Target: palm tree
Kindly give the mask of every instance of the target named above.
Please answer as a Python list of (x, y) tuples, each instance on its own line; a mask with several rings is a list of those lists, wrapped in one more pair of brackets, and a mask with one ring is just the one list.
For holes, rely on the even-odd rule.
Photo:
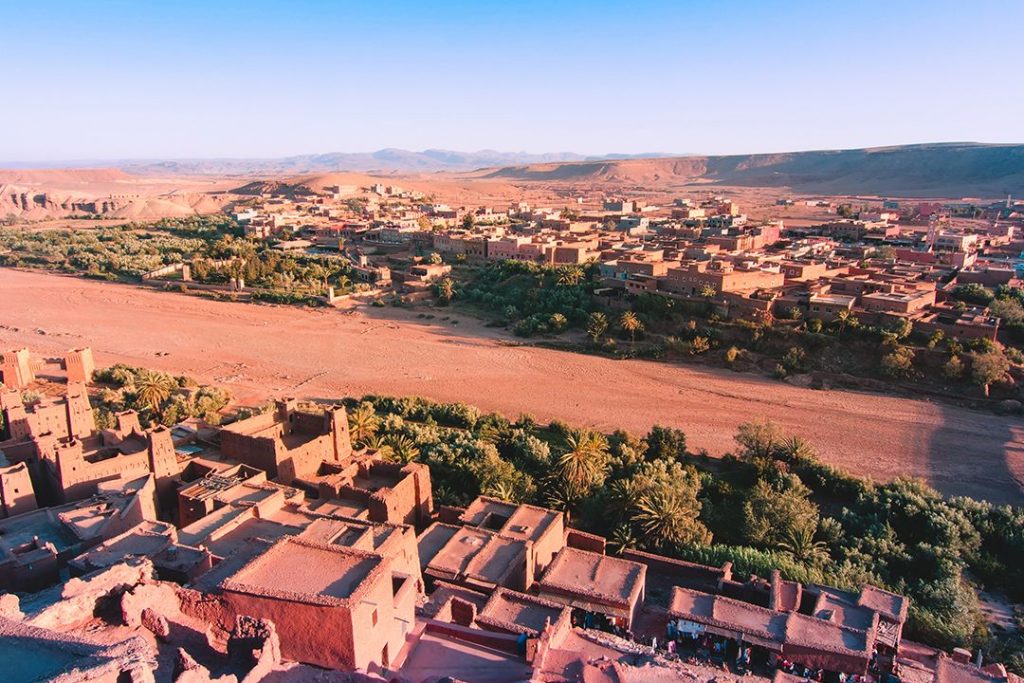
[(155, 411), (168, 398), (176, 386), (174, 379), (167, 374), (148, 370), (143, 370), (137, 377), (135, 383), (137, 397), (140, 402)]
[(348, 420), (351, 437), (356, 442), (366, 444), (367, 439), (375, 434), (379, 426), (380, 421), (372, 405), (367, 402), (363, 402), (348, 414)]
[(477, 434), (477, 439), (486, 443), (497, 444), (503, 440), (511, 436), (511, 430), (508, 426), (498, 425), (488, 422), (479, 427)]
[(717, 295), (717, 291), (713, 285), (706, 284), (701, 287), (700, 296), (709, 299), (714, 297)]
[(307, 276), (310, 283), (319, 286), (322, 290), (326, 291), (327, 287), (327, 277), (328, 273), (327, 269), (320, 265), (321, 264), (315, 264), (310, 265), (307, 272)]
[(590, 314), (587, 324), (587, 333), (594, 343), (597, 343), (600, 338), (607, 332), (609, 325), (607, 316), (601, 312), (595, 312)]
[(635, 478), (631, 478), (620, 479), (614, 482), (608, 487), (611, 501), (612, 511), (617, 514), (620, 518), (629, 518), (642, 494), (643, 490)]
[(579, 284), (583, 275), (582, 269), (577, 266), (564, 266), (558, 270), (557, 284), (563, 286), (571, 286)]
[(785, 458), (790, 461), (797, 460), (805, 460), (814, 458), (816, 454), (810, 443), (798, 436), (792, 436), (785, 440), (782, 446), (781, 451)]
[(608, 470), (608, 443), (603, 434), (590, 430), (584, 429), (572, 432), (567, 438), (567, 449), (559, 458), (560, 475), (567, 485), (580, 492), (586, 491), (602, 482)]
[(404, 435), (393, 435), (388, 436), (387, 443), (391, 450), (391, 459), (404, 463), (408, 463), (413, 461), (419, 456), (420, 452), (414, 441), (410, 438)]
[(802, 562), (814, 564), (829, 558), (827, 543), (815, 539), (816, 525), (809, 523), (803, 523), (791, 527), (786, 533), (783, 540), (778, 544), (778, 548), (788, 553), (795, 559)]
[(374, 451), (383, 458), (388, 460), (392, 459), (393, 451), (386, 438), (379, 434), (375, 434), (366, 438), (363, 444), (368, 450)]
[(648, 544), (659, 549), (678, 544), (689, 543), (705, 544), (710, 542), (710, 532), (698, 521), (699, 505), (695, 499), (691, 501), (685, 500), (669, 489), (656, 489), (645, 495), (639, 500), (633, 520), (643, 531)]
[(437, 291), (437, 295), (440, 301), (444, 303), (447, 303), (451, 301), (454, 295), (454, 286), (453, 281), (449, 278), (443, 278), (436, 284)]
[(835, 323), (837, 327), (837, 332), (840, 337), (847, 328), (857, 328), (859, 325), (859, 321), (855, 316), (852, 311), (844, 309), (838, 313)]
[(628, 550), (636, 549), (638, 545), (638, 541), (635, 536), (631, 525), (627, 524), (621, 524), (615, 527), (608, 542), (615, 553), (621, 555), (623, 551)]
[(552, 487), (548, 492), (545, 498), (546, 506), (552, 509), (566, 512), (572, 509), (581, 499), (579, 492), (565, 481), (556, 477), (552, 483)]
[(644, 331), (644, 325), (637, 315), (632, 311), (626, 311), (620, 316), (619, 325), (621, 329), (630, 334), (631, 344), (635, 344), (635, 337), (637, 333)]
[(491, 497), (507, 502), (517, 502), (517, 495), (513, 486), (507, 482), (503, 481), (499, 481), (488, 487), (483, 493)]

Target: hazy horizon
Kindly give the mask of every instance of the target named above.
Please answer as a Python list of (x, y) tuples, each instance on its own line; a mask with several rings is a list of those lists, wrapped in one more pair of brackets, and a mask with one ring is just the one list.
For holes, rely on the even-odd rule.
[(998, 144), (1024, 139), (1024, 95), (1010, 88), (1019, 59), (1012, 41), (994, 38), (991, 26), (1013, 26), (1024, 20), (1024, 3), (996, 0), (965, 5), (948, 1), (867, 2), (850, 7), (803, 2), (637, 2), (629, 6), (576, 0), (490, 5), (466, 2), (413, 3), (223, 2), (211, 8), (193, 0), (163, 5), (108, 1), (83, 5), (62, 0), (23, 6), (5, 13), (6, 33), (0, 53), (10, 76), (11, 105), (0, 110), (0, 163), (40, 164), (94, 160), (263, 159), (330, 153), (371, 153), (381, 149), (530, 150), (529, 154), (741, 154), (844, 149), (969, 140)]
[(31, 170), (87, 168), (91, 164), (110, 164), (141, 165), (168, 162), (271, 162), (280, 160), (339, 155), (371, 155), (388, 151), (402, 152), (417, 155), (433, 152), (442, 152), (467, 155), (490, 154), (505, 156), (515, 156), (584, 157), (579, 159), (553, 159), (552, 162), (563, 161), (613, 160), (619, 157), (633, 159), (679, 157), (745, 156), (750, 155), (791, 154), (809, 152), (834, 152), (867, 149), (970, 145), (985, 146), (1024, 146), (1024, 142), (981, 142), (973, 141), (946, 141), (914, 142), (892, 145), (870, 145), (859, 148), (825, 148), (774, 150), (745, 153), (739, 152), (720, 155), (697, 152), (671, 152), (653, 151), (633, 153), (612, 152), (591, 154), (585, 154), (568, 150), (546, 151), (482, 149), (472, 150), (460, 150), (431, 147), (416, 150), (391, 147), (362, 151), (339, 150), (270, 156), (198, 156), (58, 159), (46, 160), (0, 159), (0, 169), (15, 170)]

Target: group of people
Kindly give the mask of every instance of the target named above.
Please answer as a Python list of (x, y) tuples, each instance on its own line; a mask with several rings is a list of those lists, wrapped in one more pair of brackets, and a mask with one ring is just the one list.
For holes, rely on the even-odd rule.
[(779, 670), (804, 678), (805, 681), (822, 681), (823, 671), (819, 669), (813, 669), (791, 661), (784, 657), (778, 657), (775, 667)]
[(751, 661), (751, 646), (726, 638), (718, 637), (705, 632), (680, 630), (675, 621), (669, 621), (666, 631), (666, 649), (671, 656), (676, 654), (694, 664), (724, 666), (731, 663), (735, 672), (745, 675), (750, 673)]

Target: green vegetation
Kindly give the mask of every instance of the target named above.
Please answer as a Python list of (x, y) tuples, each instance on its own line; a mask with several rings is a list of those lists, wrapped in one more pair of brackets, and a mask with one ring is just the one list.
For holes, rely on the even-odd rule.
[(234, 219), (221, 214), (162, 220), (147, 224), (130, 223), (125, 225), (84, 230), (50, 230), (28, 231), (0, 227), (0, 266), (34, 268), (107, 280), (137, 281), (146, 273), (171, 264), (186, 262), (191, 264), (192, 281), (202, 284), (224, 284), (241, 277), (247, 286), (255, 288), (253, 300), (275, 303), (317, 305), (329, 286), (334, 286), (338, 295), (352, 291), (351, 268), (346, 260), (329, 256), (283, 254), (269, 247), (267, 242), (245, 239)]
[[(918, 330), (906, 319), (887, 326), (867, 324), (850, 311), (842, 311), (831, 321), (804, 317), (800, 309), (794, 307), (783, 320), (767, 315), (754, 320), (722, 319), (715, 315), (711, 300), (716, 294), (711, 288), (692, 300), (675, 299), (647, 292), (623, 301), (629, 308), (607, 306), (593, 294), (598, 285), (597, 265), (552, 267), (528, 262), (505, 261), (457, 268), (453, 279), (437, 287), (443, 302), (456, 301), (498, 318), (497, 323), (508, 325), (516, 335), (527, 336), (577, 332), (578, 350), (595, 350), (623, 356), (675, 359), (695, 359), (740, 370), (773, 371), (776, 378), (812, 373), (846, 382), (855, 377), (913, 384), (936, 392), (986, 394), (1015, 366), (1024, 366), (1024, 352), (1012, 345), (1003, 346), (984, 339), (964, 341)], [(965, 285), (954, 291), (962, 304), (990, 305), (993, 314), (1001, 318), (1011, 342), (1024, 342), (1024, 289), (1003, 287), (991, 290), (975, 285)], [(1000, 387), (997, 398), (1024, 398), (1020, 390), (1010, 382)]]
[(514, 420), (461, 404), (434, 403), (423, 399), (371, 396), (350, 403), (353, 437), (364, 444), (381, 445), (394, 460), (423, 462), (431, 468), (437, 504), (464, 505), (481, 493), (512, 501), (535, 503), (568, 511), (574, 525), (609, 538), (611, 549), (638, 548), (709, 564), (733, 561), (737, 575), (766, 575), (776, 567), (788, 578), (855, 588), (867, 581), (910, 596), (913, 604), (907, 635), (942, 647), (983, 646), (1013, 662), (1013, 643), (985, 631), (976, 593), (978, 586), (1008, 592), (1012, 601), (1024, 602), (1024, 510), (959, 498), (946, 499), (919, 481), (901, 479), (881, 485), (847, 475), (820, 461), (806, 441), (784, 434), (770, 421), (751, 422), (738, 427), (736, 453), (718, 461), (688, 451), (683, 431), (657, 426), (642, 438), (620, 430), (608, 435), (555, 422), (542, 426), (526, 415)]
[(509, 260), (473, 268), (467, 267), (463, 270), (461, 282), (456, 284), (454, 298), (501, 315), (517, 335), (526, 336), (553, 331), (551, 317), (556, 314), (561, 316), (555, 326), (563, 329), (584, 327), (587, 323), (588, 316), (593, 307), (591, 303), (596, 267), (592, 265), (582, 266), (544, 267), (534, 263)]
[(238, 232), (237, 224), (227, 216), (198, 216), (179, 219), (166, 219), (150, 224), (131, 224), (84, 230), (46, 230), (30, 231), (0, 228), (0, 265), (43, 269), (104, 279), (138, 279), (142, 274), (168, 264), (203, 256), (216, 257), (209, 249), (223, 237)]
[(199, 386), (193, 379), (183, 376), (174, 377), (166, 373), (120, 364), (94, 372), (94, 381), (107, 387), (101, 389), (94, 403), (97, 425), (100, 429), (113, 427), (116, 422), (114, 413), (126, 410), (138, 411), (140, 423), (144, 426), (151, 426), (156, 423), (171, 426), (191, 417), (198, 417), (213, 425), (220, 424), (220, 411), (228, 405), (229, 395), (222, 389), (208, 385)]

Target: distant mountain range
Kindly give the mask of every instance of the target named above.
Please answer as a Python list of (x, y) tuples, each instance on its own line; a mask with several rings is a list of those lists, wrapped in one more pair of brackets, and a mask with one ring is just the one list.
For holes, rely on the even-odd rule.
[(611, 154), (600, 156), (590, 156), (566, 152), (538, 154), (484, 150), (473, 152), (432, 149), (417, 152), (392, 148), (366, 153), (349, 153), (339, 152), (291, 156), (279, 158), (260, 158), (85, 160), (58, 162), (0, 162), (0, 168), (38, 169), (47, 168), (82, 168), (115, 167), (137, 175), (169, 174), (176, 175), (286, 175), (343, 171), (395, 173), (452, 171), (459, 172), (514, 165), (574, 161), (584, 161), (641, 158), (658, 158), (670, 155), (659, 153), (633, 154)]
[(937, 143), (874, 148), (746, 155), (669, 157), (653, 159), (567, 162), (510, 166), (487, 172), (485, 178), (523, 181), (606, 183), (640, 187), (677, 186), (696, 183), (732, 186), (789, 188), (795, 192), (833, 194), (866, 194), (914, 197), (950, 197), (973, 196), (998, 197), (1024, 195), (1024, 144)]
[(605, 184), (625, 188), (676, 187), (690, 184), (785, 188), (795, 192), (829, 194), (868, 194), (913, 197), (1024, 196), (1024, 144), (937, 143), (861, 149), (719, 156), (652, 154), (589, 156), (570, 153), (533, 154), (522, 152), (427, 150), (418, 152), (389, 148), (370, 153), (332, 153), (265, 159), (96, 160), (41, 164), (0, 164), (0, 168), (50, 168), (73, 169), (114, 167), (137, 177), (200, 176), (245, 176), (280, 181), (294, 176), (342, 172), (387, 174), (453, 172), (467, 180), (486, 179), (520, 182)]

